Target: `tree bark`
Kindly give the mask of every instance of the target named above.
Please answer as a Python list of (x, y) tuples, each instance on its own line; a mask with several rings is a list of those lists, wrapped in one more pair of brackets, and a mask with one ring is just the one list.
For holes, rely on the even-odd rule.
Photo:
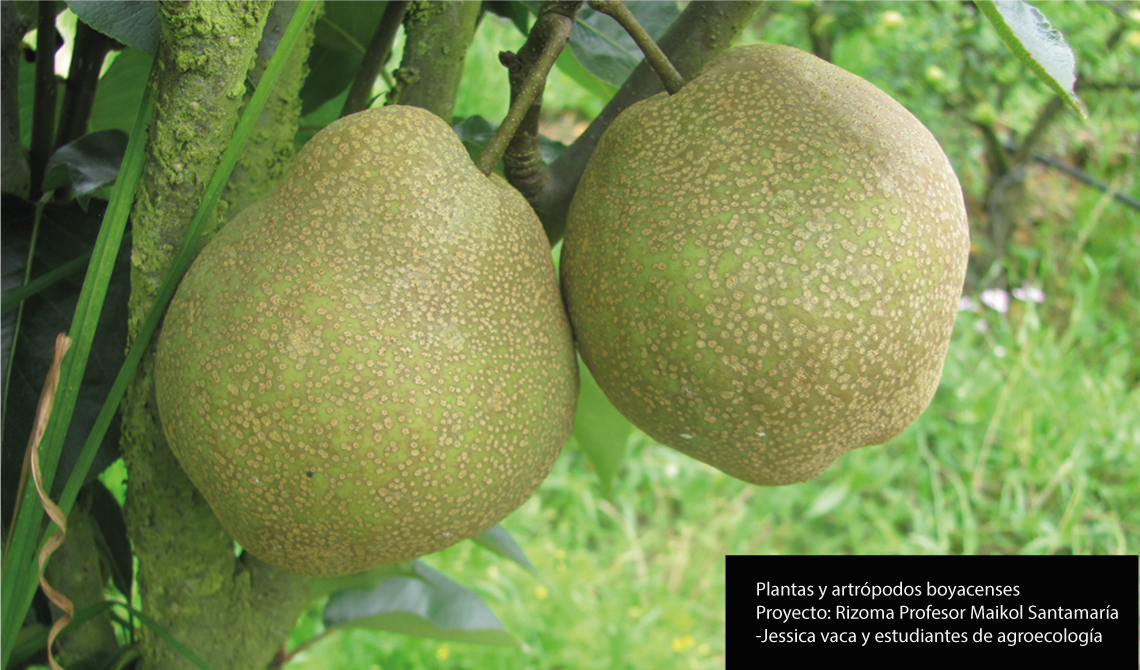
[[(251, 557), (235, 558), (233, 542), (178, 464), (163, 435), (154, 399), (153, 349), (142, 362), (123, 406), (123, 452), (129, 470), (128, 527), (139, 563), (138, 580), (143, 610), (173, 636), (215, 669), (265, 668), (304, 606), (308, 580), (281, 573)], [(158, 6), (162, 30), (153, 84), (156, 92), (155, 117), (148, 134), (147, 159), (133, 211), (132, 292), (130, 303), (130, 338), (135, 337), (235, 127), (248, 75), (270, 6), (263, 2), (196, 2), (163, 2)], [(140, 670), (179, 670), (195, 667), (149, 630), (142, 631)], [(216, 231), (220, 217), (206, 231)]]
[[(300, 92), (309, 71), (307, 61), (315, 35), (315, 26), (324, 8), (319, 4), (312, 13), (289, 58), (264, 108), (236, 166), (223, 192), (219, 206), (219, 216), (228, 221), (243, 209), (261, 198), (284, 173), (296, 154), (295, 137), (298, 129), (302, 106)], [(249, 77), (251, 85), (256, 86), (274, 54), (278, 43), (296, 9), (297, 1), (277, 0), (270, 11), (256, 55), (256, 60)], [(242, 105), (248, 103), (248, 94)]]
[(480, 2), (431, 2), (420, 0), (411, 4), (406, 11), (404, 22), (406, 37), (403, 60), (396, 74), (396, 85), (388, 95), (388, 104), (410, 105), (427, 109), (451, 124), (467, 50), (472, 41), (480, 9)]

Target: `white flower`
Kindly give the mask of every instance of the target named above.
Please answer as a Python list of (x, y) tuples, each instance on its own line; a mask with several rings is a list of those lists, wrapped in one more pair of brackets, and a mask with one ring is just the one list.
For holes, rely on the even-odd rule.
[(981, 297), (981, 301), (986, 305), (1000, 313), (1007, 313), (1009, 306), (1010, 296), (1005, 290), (999, 289), (990, 289), (983, 291)]
[(1039, 288), (1024, 283), (1023, 286), (1012, 290), (1013, 297), (1019, 300), (1028, 302), (1043, 303), (1045, 298), (1043, 291)]
[(965, 296), (961, 296), (959, 304), (959, 311), (977, 311), (978, 305), (972, 298)]

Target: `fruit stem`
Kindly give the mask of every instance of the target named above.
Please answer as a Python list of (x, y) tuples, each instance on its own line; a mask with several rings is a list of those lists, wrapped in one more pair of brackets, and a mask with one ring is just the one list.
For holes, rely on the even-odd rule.
[(625, 4), (622, 0), (589, 0), (588, 5), (594, 10), (605, 14), (617, 21), (636, 43), (661, 80), (667, 92), (672, 95), (679, 91), (686, 84), (683, 77)]
[(402, 23), (409, 2), (393, 0), (388, 4), (364, 55), (362, 63), (358, 71), (340, 114), (341, 118), (366, 109), (371, 101), (373, 84), (389, 56), (393, 42)]
[[(541, 104), (541, 96), (548, 75), (559, 55), (568, 42), (576, 13), (581, 2), (545, 2), (540, 10), (539, 17), (519, 55), (504, 53), (499, 55), (501, 62), (520, 73), (524, 71), (525, 63), (521, 56), (537, 53), (519, 86), (514, 85), (519, 78), (512, 73), (511, 106), (507, 115), (477, 159), (475, 164), (484, 174), (489, 176), (533, 107)], [(530, 117), (537, 123), (537, 109)], [(534, 142), (537, 146), (537, 129), (535, 129)], [(525, 150), (519, 153), (528, 154), (533, 153)]]

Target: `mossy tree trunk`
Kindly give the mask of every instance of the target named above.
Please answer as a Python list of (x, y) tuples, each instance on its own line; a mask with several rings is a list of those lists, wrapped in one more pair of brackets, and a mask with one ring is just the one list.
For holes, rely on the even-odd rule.
[(480, 2), (437, 2), (419, 1), (411, 3), (405, 14), (404, 22), (406, 37), (403, 60), (396, 74), (396, 87), (388, 94), (388, 104), (410, 105), (427, 109), (451, 124), (467, 51), (473, 38), (480, 10)]
[[(128, 528), (139, 563), (138, 579), (143, 611), (214, 668), (265, 668), (305, 605), (308, 579), (284, 574), (249, 556), (235, 557), (233, 542), (175, 460), (162, 433), (154, 400), (153, 349), (142, 363), (124, 404), (123, 450), (129, 473)], [(162, 34), (155, 73), (156, 109), (148, 140), (146, 165), (133, 211), (131, 333), (134, 337), (235, 127), (255, 53), (271, 4), (263, 2), (164, 2), (159, 5)], [(140, 669), (172, 670), (194, 667), (153, 633), (143, 631)], [(270, 160), (280, 159), (273, 140), (262, 143)], [(270, 177), (273, 168), (258, 170), (248, 163), (245, 171)], [(302, 74), (294, 67), (293, 82)]]

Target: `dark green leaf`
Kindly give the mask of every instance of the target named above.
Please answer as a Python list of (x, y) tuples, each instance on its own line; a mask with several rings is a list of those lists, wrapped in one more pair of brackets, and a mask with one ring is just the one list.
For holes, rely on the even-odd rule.
[(518, 640), (506, 630), (498, 618), (478, 595), (421, 562), (414, 561), (409, 574), (384, 578), (374, 588), (339, 591), (330, 595), (323, 614), (326, 627), (354, 627), (395, 632), (412, 636), (497, 646), (518, 647)]
[(517, 0), (487, 0), (482, 5), (483, 9), (499, 16), (509, 19), (524, 36), (528, 34), (530, 18), (533, 11), (524, 3)]
[(991, 22), (1010, 51), (1032, 70), (1038, 77), (1063, 98), (1084, 118), (1088, 117), (1087, 108), (1075, 92), (1076, 75), (1074, 54), (1059, 31), (1053, 28), (1044, 15), (1036, 8), (1021, 0), (1002, 0), (998, 1), (980, 1), (975, 4)]
[(392, 576), (412, 576), (414, 572), (411, 561), (392, 565), (385, 565), (363, 572), (332, 577), (315, 577), (310, 584), (309, 593), (309, 600), (314, 601), (335, 592), (352, 590), (365, 591), (373, 589), (383, 580)]
[[(30, 21), (34, 27), (35, 22), (39, 6), (46, 0), (16, 0), (15, 4), (18, 12), (26, 20)], [(57, 14), (67, 8), (65, 2), (55, 2), (55, 10)]]
[(472, 539), (475, 543), (501, 556), (517, 563), (537, 577), (542, 578), (537, 569), (529, 559), (510, 533), (500, 525), (496, 525)]
[[(3, 360), (8, 387), (3, 408), (3, 439), (0, 443), (0, 513), (5, 524), (10, 522), (24, 453), (44, 378), (50, 366), (56, 335), (69, 329), (85, 275), (76, 272), (25, 301), (13, 358)], [(123, 362), (128, 318), (127, 301), (129, 294), (129, 249), (124, 248), (118, 257), (72, 421), (63, 449), (51, 495), (57, 499), (74, 465), (84, 441)], [(75, 205), (46, 205), (37, 242), (32, 279), (91, 251), (100, 226), (103, 205), (95, 201), (87, 215)], [(16, 197), (3, 197), (4, 234), (0, 241), (3, 252), (5, 286), (7, 290), (9, 270), (17, 270), (22, 279), (33, 222), (34, 208)], [(94, 467), (88, 472), (88, 481), (118, 457), (119, 428), (116, 420), (102, 444)], [(12, 333), (4, 329), (4, 349), (8, 347)], [(6, 368), (11, 359), (11, 374)]]
[(302, 90), (302, 113), (306, 115), (313, 113), (330, 100), (346, 92), (361, 64), (361, 57), (338, 52), (323, 46), (314, 44), (309, 60), (310, 74), (306, 77)]
[(120, 592), (129, 599), (131, 595), (133, 575), (133, 557), (123, 511), (115, 497), (100, 480), (96, 479), (87, 485), (91, 498), (90, 518), (92, 522), (92, 529), (97, 549), (110, 569), (113, 582)]
[[(473, 116), (465, 119), (453, 127), (472, 159), (475, 160), (490, 140), (498, 126), (479, 116)], [(544, 161), (549, 164), (558, 158), (567, 148), (565, 144), (539, 135), (539, 148)], [(496, 173), (502, 174), (501, 162), (496, 168)]]
[(580, 389), (577, 411), (572, 434), (579, 447), (584, 451), (598, 474), (604, 495), (608, 496), (612, 489), (612, 485), (627, 449), (627, 443), (635, 427), (612, 405), (579, 357)]
[(157, 3), (153, 0), (68, 0), (68, 5), (79, 18), (96, 30), (124, 44), (150, 54), (154, 53), (159, 40), (160, 28), (157, 12)]
[(103, 130), (116, 129), (128, 132), (132, 129), (141, 103), (144, 89), (152, 67), (153, 56), (134, 49), (125, 49), (115, 59), (99, 82), (91, 115), (89, 127), (92, 132)]
[[(618, 23), (608, 16), (583, 6), (579, 12), (570, 37), (570, 48), (579, 63), (587, 70), (609, 84), (620, 87), (644, 56), (633, 40)], [(677, 4), (670, 1), (654, 2), (631, 2), (626, 5), (654, 40), (659, 39), (680, 14)]]
[(98, 189), (113, 184), (117, 176), (128, 141), (128, 135), (120, 130), (106, 130), (88, 134), (57, 149), (48, 163), (44, 183), (44, 191), (54, 190), (69, 184), (78, 202), (85, 210), (92, 194)]
[(323, 13), (317, 22), (314, 43), (340, 52), (363, 55), (386, 8), (386, 2), (340, 0), (326, 3)]
[(464, 145), (472, 159), (475, 160), (493, 135), (497, 126), (480, 116), (471, 116), (452, 127)]
[(556, 67), (576, 83), (602, 100), (610, 100), (620, 87), (602, 80), (590, 72), (579, 62), (570, 49), (564, 49), (555, 62)]

